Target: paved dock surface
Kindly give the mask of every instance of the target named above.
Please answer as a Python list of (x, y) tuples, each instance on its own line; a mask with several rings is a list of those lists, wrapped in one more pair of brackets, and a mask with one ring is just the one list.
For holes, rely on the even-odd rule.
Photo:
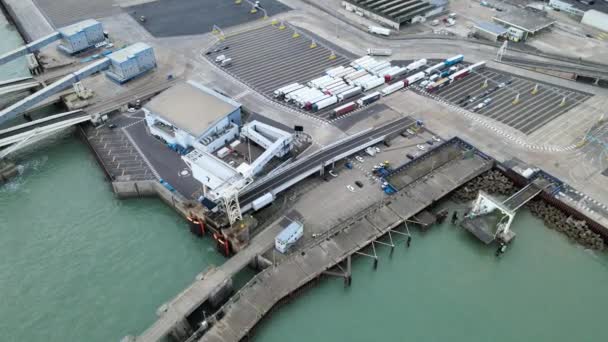
[(212, 292), (222, 285), (226, 279), (232, 277), (241, 270), (252, 260), (257, 256), (262, 254), (273, 246), (275, 237), (283, 228), (278, 222), (275, 222), (252, 239), (249, 246), (234, 256), (229, 259), (220, 267), (213, 270), (209, 273), (201, 281), (196, 281), (183, 291), (168, 304), (166, 312), (149, 328), (137, 337), (137, 341), (158, 341), (168, 335), (171, 330), (177, 323), (181, 321), (207, 300)]
[(385, 205), (379, 208), (375, 205), (366, 213), (365, 217), (345, 229), (343, 225), (337, 226), (341, 233), (327, 239), (322, 239), (305, 249), (294, 254), (289, 258), (275, 267), (270, 267), (258, 274), (224, 306), (224, 317), (215, 324), (199, 341), (217, 342), (239, 341), (248, 335), (250, 331), (279, 300), (296, 290), (346, 258), (401, 224), (406, 219), (416, 214), (467, 181), (486, 171), (492, 166), (492, 162), (476, 155), (471, 158), (455, 160), (433, 171), (431, 175), (416, 179), (397, 194)]

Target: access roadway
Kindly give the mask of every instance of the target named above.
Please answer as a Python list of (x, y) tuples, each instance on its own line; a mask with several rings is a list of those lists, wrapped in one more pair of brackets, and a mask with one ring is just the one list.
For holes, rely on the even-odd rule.
[(387, 138), (400, 133), (416, 122), (410, 117), (405, 117), (381, 126), (344, 139), (336, 142), (282, 169), (274, 172), (252, 184), (242, 192), (239, 198), (242, 212), (251, 209), (253, 201), (258, 198), (269, 192), (275, 195), (304, 179), (318, 172), (322, 172), (325, 167), (347, 156), (360, 151), (369, 146), (379, 143)]

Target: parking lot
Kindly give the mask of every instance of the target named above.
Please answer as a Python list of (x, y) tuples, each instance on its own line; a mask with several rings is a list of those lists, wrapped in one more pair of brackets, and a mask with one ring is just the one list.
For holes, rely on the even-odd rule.
[[(222, 54), (232, 59), (232, 65), (221, 69), (238, 79), (254, 90), (274, 100), (273, 92), (280, 87), (296, 82), (303, 84), (315, 78), (322, 76), (327, 69), (342, 65), (348, 65), (354, 56), (348, 55), (309, 33), (287, 25), (282, 31), (277, 24), (230, 36), (210, 49), (206, 57), (213, 61), (217, 56)], [(342, 104), (337, 104), (317, 112), (306, 112), (324, 120), (331, 120), (331, 110)], [(312, 40), (316, 41), (317, 47), (311, 48)], [(292, 37), (296, 31), (300, 35), (296, 38)], [(300, 110), (297, 106), (289, 106), (293, 109)], [(333, 51), (335, 58), (329, 59)], [(286, 105), (284, 101), (279, 102)]]
[[(181, 0), (177, 6), (173, 0), (157, 0), (159, 1), (146, 2), (124, 9), (139, 23), (155, 37), (165, 37), (200, 34), (211, 32), (215, 24), (223, 29), (255, 20), (261, 20), (265, 11), (259, 10), (255, 13), (250, 13), (252, 5), (244, 1), (237, 5), (234, 1), (212, 0)], [(268, 17), (280, 13), (291, 9), (280, 2), (273, 0), (264, 0), (263, 5)], [(141, 16), (146, 17), (144, 22), (140, 21)]]
[[(520, 131), (525, 134), (530, 134), (537, 130), (561, 115), (579, 105), (593, 95), (581, 92), (497, 71), (490, 68), (485, 68), (476, 71), (462, 80), (453, 83), (431, 94), (454, 105), (493, 119)], [(515, 100), (519, 93), (519, 101)], [(416, 88), (421, 91), (420, 87)]]

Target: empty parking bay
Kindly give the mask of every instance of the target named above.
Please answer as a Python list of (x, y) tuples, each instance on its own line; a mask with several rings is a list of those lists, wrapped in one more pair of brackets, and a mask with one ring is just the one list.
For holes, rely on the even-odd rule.
[[(265, 10), (259, 10), (255, 13), (251, 13), (252, 5), (244, 1), (239, 4), (228, 0), (181, 0), (177, 2), (173, 0), (157, 0), (129, 7), (125, 10), (133, 17), (147, 30), (155, 37), (163, 37), (200, 34), (210, 32), (214, 25), (225, 28), (255, 20), (260, 20), (265, 14), (272, 16), (291, 9), (277, 0), (263, 0), (262, 5)], [(145, 22), (140, 20), (141, 16), (145, 16)]]
[[(211, 53), (206, 55), (212, 62), (220, 53), (232, 59), (232, 64), (223, 69), (256, 91), (272, 99), (272, 92), (281, 87), (296, 82), (304, 84), (312, 79), (322, 76), (325, 70), (336, 66), (349, 64), (352, 59), (320, 43), (320, 39), (316, 38), (309, 33), (287, 26), (283, 30), (276, 26), (269, 25), (265, 27), (230, 36), (210, 49)], [(324, 119), (329, 119), (328, 110), (312, 114)], [(310, 48), (313, 40), (317, 43), (316, 47)], [(294, 38), (294, 32), (298, 32), (299, 36)], [(336, 58), (329, 58), (333, 54)]]
[[(493, 119), (520, 131), (525, 134), (531, 134), (559, 116), (579, 105), (592, 96), (590, 94), (502, 72), (489, 68), (476, 71), (464, 79), (455, 82), (435, 92), (435, 95), (455, 105)], [(479, 108), (483, 102), (487, 103)]]

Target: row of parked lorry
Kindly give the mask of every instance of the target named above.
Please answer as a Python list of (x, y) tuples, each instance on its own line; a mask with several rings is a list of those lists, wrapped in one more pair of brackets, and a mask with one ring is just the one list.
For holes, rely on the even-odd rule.
[[(309, 81), (305, 84), (293, 83), (275, 90), (274, 97), (297, 106), (302, 109), (309, 110), (315, 112), (337, 104), (345, 103), (333, 109), (333, 117), (339, 117), (356, 109), (370, 104), (381, 98), (425, 79), (442, 77), (447, 80), (454, 75), (461, 76), (470, 69), (459, 70), (456, 65), (463, 61), (464, 55), (458, 55), (447, 59), (431, 67), (413, 74), (412, 73), (427, 66), (427, 59), (416, 60), (405, 66), (395, 66), (389, 61), (378, 60), (368, 55), (355, 60), (348, 65), (335, 67), (326, 71), (324, 75)], [(375, 89), (383, 85), (387, 85), (380, 90), (369, 93), (356, 101), (347, 102), (347, 100), (358, 96), (364, 93)]]

